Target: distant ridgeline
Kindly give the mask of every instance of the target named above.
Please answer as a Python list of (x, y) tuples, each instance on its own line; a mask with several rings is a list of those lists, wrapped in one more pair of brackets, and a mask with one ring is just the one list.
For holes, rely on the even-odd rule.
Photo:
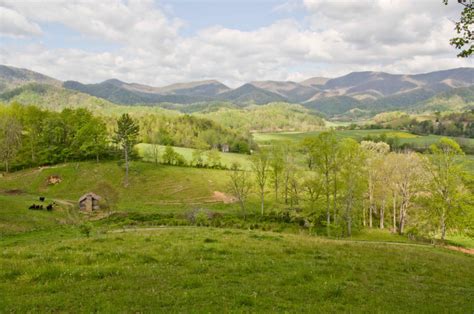
[[(348, 121), (364, 117), (369, 117), (381, 112), (399, 110), (414, 112), (455, 111), (468, 110), (474, 106), (474, 68), (460, 68), (415, 75), (391, 74), (380, 72), (354, 72), (341, 77), (333, 78), (314, 77), (301, 82), (281, 81), (254, 81), (233, 89), (215, 80), (200, 81), (174, 84), (162, 87), (155, 87), (112, 79), (96, 84), (84, 84), (74, 81), (63, 82), (33, 71), (0, 65), (0, 98), (7, 102), (15, 100), (25, 104), (32, 104), (40, 98), (46, 98), (57, 105), (60, 99), (67, 107), (69, 104), (103, 107), (107, 104), (115, 104), (131, 106), (145, 106), (189, 113), (198, 112), (204, 113), (222, 108), (240, 108), (252, 105), (258, 106), (273, 103), (297, 104), (308, 109), (318, 111), (328, 117)], [(15, 89), (33, 83), (42, 85), (30, 85), (22, 89)], [(93, 96), (87, 100), (85, 95)], [(90, 105), (89, 100), (95, 104)]]

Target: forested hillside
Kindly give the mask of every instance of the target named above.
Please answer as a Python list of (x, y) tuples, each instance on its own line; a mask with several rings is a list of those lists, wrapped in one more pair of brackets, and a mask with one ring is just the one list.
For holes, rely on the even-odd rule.
[[(468, 109), (471, 103), (469, 92), (474, 84), (474, 68), (461, 68), (415, 75), (392, 74), (380, 72), (354, 72), (340, 77), (328, 79), (313, 78), (301, 82), (283, 81), (256, 81), (244, 84), (233, 89), (215, 80), (179, 83), (161, 87), (157, 87), (134, 83), (128, 83), (115, 79), (111, 79), (95, 84), (85, 84), (75, 81), (61, 82), (32, 71), (3, 66), (0, 75), (4, 92), (9, 90), (14, 93), (4, 95), (3, 99), (10, 99), (21, 91), (11, 89), (30, 83), (48, 84), (58, 87), (62, 84), (65, 89), (87, 94), (116, 104), (158, 106), (186, 112), (200, 111), (203, 107), (212, 108), (235, 106), (240, 107), (252, 105), (262, 105), (274, 102), (296, 103), (311, 109), (319, 111), (332, 118), (352, 120), (373, 115), (387, 110), (426, 111), (438, 110), (443, 111)], [(29, 99), (16, 99), (21, 102)]]

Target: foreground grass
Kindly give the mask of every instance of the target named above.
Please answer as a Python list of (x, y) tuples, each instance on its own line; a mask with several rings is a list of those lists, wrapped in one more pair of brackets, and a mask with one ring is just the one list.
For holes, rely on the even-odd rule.
[(121, 233), (94, 234), (91, 238), (72, 236), (33, 237), (21, 242), (0, 242), (0, 307), (6, 312), (125, 312), (224, 312), (229, 311), (290, 312), (447, 312), (470, 313), (474, 306), (474, 270), (472, 257), (461, 253), (429, 247), (326, 240), (302, 235), (203, 228), (170, 229)]

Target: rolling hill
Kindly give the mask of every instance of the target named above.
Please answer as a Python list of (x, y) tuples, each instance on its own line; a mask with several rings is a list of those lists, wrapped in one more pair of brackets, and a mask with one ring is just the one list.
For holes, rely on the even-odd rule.
[(25, 85), (29, 83), (38, 83), (59, 86), (61, 85), (61, 81), (55, 79), (45, 75), (30, 70), (8, 66), (0, 65), (0, 92)]

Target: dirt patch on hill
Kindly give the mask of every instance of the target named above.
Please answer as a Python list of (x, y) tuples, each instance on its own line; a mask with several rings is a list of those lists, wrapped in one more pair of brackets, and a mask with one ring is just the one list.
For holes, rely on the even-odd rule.
[(216, 191), (215, 190), (212, 197), (214, 201), (221, 202), (228, 204), (236, 202), (237, 200), (236, 198), (232, 196), (222, 192)]
[(7, 190), (1, 191), (4, 193), (2, 194), (11, 195), (18, 195), (25, 194), (25, 192), (23, 190), (19, 189), (10, 189), (12, 190)]
[(449, 246), (444, 246), (447, 248), (451, 250), (459, 251), (467, 254), (474, 255), (474, 249), (462, 248), (463, 247)]

